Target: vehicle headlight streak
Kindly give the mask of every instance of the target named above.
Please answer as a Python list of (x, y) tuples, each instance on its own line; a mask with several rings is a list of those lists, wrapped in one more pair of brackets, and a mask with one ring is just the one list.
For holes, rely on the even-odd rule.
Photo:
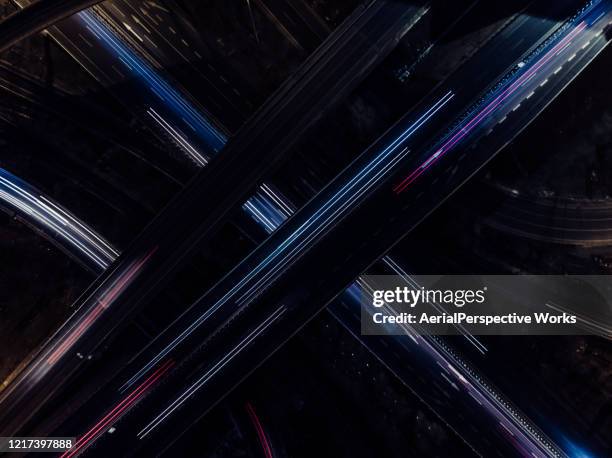
[[(174, 339), (156, 356), (132, 377), (122, 388), (123, 390), (132, 385), (184, 340), (196, 329), (231, 299), (236, 297), (235, 304), (240, 306), (264, 288), (291, 262), (295, 260), (306, 244), (313, 240), (339, 218), (361, 197), (376, 185), (409, 151), (403, 146), (404, 142), (429, 120), (452, 99), (453, 94), (448, 92), (394, 140), (351, 176), (351, 165), (327, 186), (321, 193), (333, 193), (329, 199), (309, 213), (304, 212), (303, 222), (270, 253), (236, 283), (218, 300)], [(253, 254), (246, 258), (244, 262), (248, 262), (267, 247), (261, 245)], [(232, 275), (236, 268), (225, 277)]]
[(294, 206), (285, 199), (284, 196), (278, 194), (268, 185), (264, 183), (260, 187), (261, 192), (265, 195), (269, 197), (278, 207), (278, 211), (283, 214), (287, 217), (291, 216), (295, 211)]
[[(422, 285), (418, 284), (417, 281), (402, 268), (389, 256), (384, 256), (381, 261), (386, 265), (406, 282), (412, 289), (419, 289)], [(470, 334), (464, 326), (460, 324), (454, 324), (453, 326), (457, 329), (460, 334), (482, 354), (485, 355), (488, 349), (481, 343), (479, 339)], [(428, 303), (440, 314), (446, 313), (445, 307), (443, 305), (436, 302), (432, 302)]]
[(74, 245), (82, 253), (100, 268), (105, 270), (119, 254), (111, 245), (71, 214), (40, 194), (35, 188), (5, 170), (0, 169), (0, 199), (33, 222), (45, 228), (60, 239), (62, 244)]
[[(520, 67), (522, 71), (517, 78), (508, 80), (504, 85), (505, 89), (473, 116), (457, 127), (455, 132), (435, 150), (435, 152), (392, 189), (398, 194), (405, 191), (412, 183), (469, 134), (520, 88), (532, 78), (533, 78), (540, 69), (554, 58), (568, 46), (574, 38), (587, 28), (587, 21), (581, 21), (566, 35), (531, 66)], [(593, 2), (581, 12), (580, 17), (584, 17), (597, 2)]]
[(268, 190), (267, 185), (262, 185), (259, 191), (252, 197), (244, 203), (242, 207), (244, 211), (251, 215), (254, 220), (261, 225), (268, 234), (274, 232), (294, 211), (285, 204), (272, 190)]
[(173, 127), (160, 115), (152, 108), (148, 108), (147, 113), (161, 128), (167, 132), (170, 136), (192, 159), (200, 167), (206, 166), (208, 162), (205, 157), (200, 154), (188, 141), (184, 136)]

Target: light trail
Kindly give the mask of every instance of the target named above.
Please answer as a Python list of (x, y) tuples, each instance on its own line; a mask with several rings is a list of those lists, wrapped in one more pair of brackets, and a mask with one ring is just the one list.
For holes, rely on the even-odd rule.
[(184, 136), (173, 127), (160, 115), (152, 108), (148, 108), (147, 113), (156, 123), (173, 139), (175, 143), (181, 147), (198, 166), (202, 167), (208, 164), (207, 159), (194, 148)]
[(283, 208), (278, 205), (277, 201), (272, 199), (268, 194), (260, 190), (242, 205), (243, 210), (249, 214), (256, 222), (263, 226), (267, 233), (269, 234), (275, 231), (288, 217), (292, 213), (286, 213)]
[[(189, 325), (156, 356), (133, 376), (121, 389), (125, 389), (134, 383), (189, 336), (195, 330), (218, 310), (234, 297), (236, 305), (244, 306), (246, 299), (251, 298), (274, 279), (289, 263), (295, 260), (308, 243), (312, 241), (341, 217), (347, 210), (376, 185), (404, 158), (408, 151), (403, 145), (414, 133), (428, 121), (452, 99), (453, 95), (449, 92), (441, 98), (397, 137), (371, 159), (367, 160), (369, 149), (349, 166), (320, 193), (320, 199), (326, 199), (321, 204), (313, 203), (311, 208), (305, 207), (298, 227), (294, 230), (268, 255), (263, 255), (262, 261), (256, 261), (256, 265), (236, 283), (229, 287), (225, 294)], [(225, 279), (229, 278), (244, 264), (248, 264), (268, 248), (265, 244), (260, 247), (227, 275)], [(186, 312), (199, 304), (201, 298)], [(360, 159), (367, 161), (362, 166)]]
[[(382, 262), (390, 268), (396, 275), (401, 277), (410, 287), (417, 290), (421, 288), (421, 285), (400, 266), (389, 256), (382, 257)], [(463, 325), (457, 325), (453, 325), (464, 338), (477, 349), (478, 352), (485, 355), (488, 349), (474, 336), (467, 331)], [(430, 302), (429, 304), (441, 314), (446, 312), (444, 306), (436, 302)]]
[(295, 212), (295, 207), (285, 199), (285, 198), (275, 191), (268, 185), (264, 183), (260, 187), (262, 192), (271, 198), (279, 207), (280, 212), (285, 214), (287, 218)]
[(14, 210), (30, 223), (41, 228), (67, 250), (71, 245), (84, 257), (90, 262), (94, 263), (98, 269), (106, 269), (119, 254), (110, 244), (70, 213), (44, 196), (32, 186), (4, 169), (0, 169), (0, 201), (4, 202), (5, 206)]
[(273, 454), (266, 434), (253, 406), (247, 401), (245, 408), (256, 430), (258, 438), (262, 447), (265, 457), (266, 458), (273, 458)]
[(115, 300), (125, 289), (129, 285), (133, 282), (147, 262), (155, 252), (155, 248), (139, 259), (131, 263), (117, 278), (110, 286), (107, 290), (102, 293), (86, 315), (74, 323), (70, 327), (59, 340), (60, 342), (56, 349), (51, 352), (47, 359), (47, 364), (52, 365), (65, 354), (68, 349), (86, 332), (94, 321), (107, 309), (112, 305)]
[(170, 360), (165, 362), (156, 370), (140, 385), (120, 402), (91, 428), (89, 431), (79, 438), (71, 449), (62, 454), (60, 458), (71, 458), (82, 453), (100, 437), (107, 429), (111, 425), (115, 423), (133, 407), (174, 365), (174, 362)]
[[(403, 192), (418, 178), (443, 157), (476, 128), (499, 107), (537, 74), (539, 70), (562, 53), (582, 31), (586, 29), (588, 25), (585, 18), (600, 1), (596, 1), (589, 4), (573, 21), (582, 20), (575, 27), (556, 44), (530, 66), (525, 65), (526, 58), (516, 67), (518, 71), (513, 78), (503, 79), (503, 84), (494, 91), (497, 92), (502, 91), (493, 100), (485, 105), (483, 109), (479, 111), (473, 116), (468, 118), (456, 128), (454, 133), (423, 162), (405, 178), (392, 189), (398, 194)], [(590, 25), (594, 24), (594, 20)], [(529, 98), (530, 94), (525, 98)]]

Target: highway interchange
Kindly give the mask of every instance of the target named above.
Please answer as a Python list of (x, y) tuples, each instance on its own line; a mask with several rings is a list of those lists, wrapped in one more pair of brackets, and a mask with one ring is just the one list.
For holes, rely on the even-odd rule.
[[(429, 15), (430, 5), (403, 6), (393, 2), (373, 1), (355, 10), (249, 120), (240, 89), (216, 77), (213, 69), (191, 68), (205, 84), (190, 94), (183, 89), (189, 79), (179, 73), (158, 73), (159, 68), (201, 60), (195, 45), (159, 28), (160, 22), (173, 29), (166, 12), (147, 5), (138, 12), (126, 2), (113, 2), (78, 14), (50, 29), (51, 36), (104, 86), (120, 88), (118, 97), (158, 135), (159, 142), (170, 141), (200, 172), (122, 253), (83, 221), (26, 182), (3, 171), (2, 203), (99, 275), (73, 307), (74, 313), (40, 350), (14, 382), (0, 393), (2, 434), (63, 435), (76, 426), (71, 414), (58, 410), (59, 403), (81, 413), (78, 449), (64, 456), (84, 452), (101, 437), (107, 442), (135, 436), (134, 453), (152, 454), (160, 437), (179, 437), (195, 419), (203, 415), (325, 306), (406, 384), (419, 370), (402, 364), (402, 356), (387, 357), (387, 340), (360, 337), (353, 324), (358, 318), (350, 289), (368, 287), (355, 279), (378, 263), (388, 270), (411, 277), (386, 253), (527, 127), (607, 45), (606, 29), (612, 18), (610, 2), (538, 2), (539, 17), (519, 13), (468, 60), (416, 104), (364, 151), (353, 151), (353, 159), (305, 204), (288, 199), (270, 179), (291, 153), (298, 140), (368, 76), (409, 30)], [(411, 336), (411, 340), (392, 339), (397, 354), (408, 353), (423, 371), (413, 389), (480, 454), (505, 456), (512, 451), (531, 456), (571, 456), (502, 397), (441, 340)], [(170, 324), (151, 341), (114, 359), (109, 348), (124, 338), (125, 324), (150, 303), (213, 236), (218, 229), (242, 211), (257, 224), (242, 228), (257, 244), (255, 249), (194, 301), (171, 314)], [(112, 439), (103, 434), (139, 404), (144, 404)], [(479, 426), (494, 420), (496, 442), (479, 442)], [(121, 88), (125, 70), (136, 72), (138, 92)], [(430, 399), (444, 397), (449, 386), (462, 397), (436, 406)], [(509, 209), (488, 224), (500, 224), (522, 210)], [(315, 23), (311, 29), (322, 41), (329, 31)], [(90, 379), (94, 373), (99, 380), (70, 392), (77, 382)], [(105, 28), (104, 22), (123, 25), (121, 32)], [(477, 340), (466, 336), (479, 351), (485, 351)], [(429, 384), (424, 373), (440, 382)], [(527, 226), (537, 227), (532, 217)]]

